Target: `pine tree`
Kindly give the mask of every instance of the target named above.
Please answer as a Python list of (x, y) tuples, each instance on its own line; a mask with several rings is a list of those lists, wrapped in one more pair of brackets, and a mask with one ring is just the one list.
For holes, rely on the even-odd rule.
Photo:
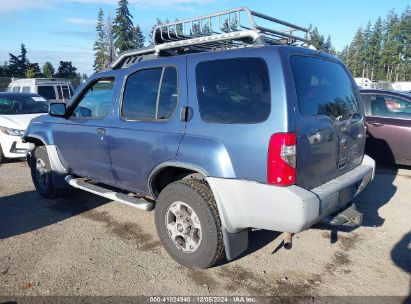
[(97, 24), (96, 29), (98, 36), (98, 40), (95, 41), (93, 49), (95, 53), (95, 58), (93, 67), (96, 72), (104, 70), (108, 65), (110, 60), (109, 57), (109, 52), (107, 44), (107, 36), (106, 29), (104, 23), (104, 11), (100, 8), (98, 15), (98, 20)]
[(29, 65), (29, 62), (27, 58), (27, 50), (24, 44), (21, 44), (21, 51), (20, 55), (17, 56), (10, 53), (9, 54), (10, 58), (9, 61), (9, 70), (10, 76), (17, 77), (24, 77), (27, 69)]
[(136, 25), (134, 29), (135, 49), (136, 48), (140, 48), (144, 47), (145, 39), (145, 38), (141, 30), (139, 25)]
[(32, 64), (28, 64), (28, 66), (25, 73), (25, 77), (28, 78), (33, 78), (42, 76), (41, 71), (40, 73), (40, 68), (37, 62)]
[(48, 78), (52, 78), (54, 74), (55, 70), (53, 66), (50, 62), (45, 62), (42, 68), (42, 70), (44, 77)]
[(327, 52), (326, 51), (324, 48), (325, 46), (324, 36), (320, 34), (316, 26), (312, 31), (311, 29), (311, 24), (309, 29), (310, 31), (311, 41), (311, 43), (316, 49)]
[(380, 60), (380, 56), (382, 41), (382, 30), (383, 28), (382, 19), (379, 17), (375, 23), (370, 36), (368, 46), (367, 52), (368, 62), (370, 69), (370, 80), (374, 80), (376, 76), (380, 74), (379, 72)]
[(69, 79), (77, 78), (77, 68), (73, 66), (71, 61), (60, 61), (60, 64), (58, 68), (58, 73), (57, 71), (56, 77), (61, 78), (71, 78)]
[(136, 44), (135, 39), (135, 32), (132, 21), (133, 16), (130, 13), (128, 7), (128, 0), (119, 0), (118, 4), (118, 8), (116, 10), (116, 15), (113, 26), (113, 31), (115, 40), (114, 44), (120, 53), (131, 49), (135, 48)]

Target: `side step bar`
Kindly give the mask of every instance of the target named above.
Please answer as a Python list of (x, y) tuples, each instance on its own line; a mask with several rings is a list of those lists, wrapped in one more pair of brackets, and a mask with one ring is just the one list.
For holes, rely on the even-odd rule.
[(126, 195), (126, 194), (115, 192), (109, 189), (104, 188), (81, 180), (79, 180), (70, 175), (64, 177), (66, 182), (73, 187), (104, 197), (111, 200), (115, 201), (134, 207), (147, 211), (150, 211), (154, 209), (154, 204), (143, 199), (131, 197)]

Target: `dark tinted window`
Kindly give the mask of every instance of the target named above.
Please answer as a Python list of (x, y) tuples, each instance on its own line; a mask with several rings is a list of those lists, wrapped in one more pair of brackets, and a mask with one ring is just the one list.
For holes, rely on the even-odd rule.
[(0, 97), (0, 115), (26, 114), (47, 113), (48, 109), (48, 105), (45, 99), (41, 97)]
[(256, 123), (264, 121), (268, 118), (270, 111), (271, 103), (269, 77), (267, 65), (263, 59), (259, 58), (236, 58), (232, 59), (216, 60), (199, 63), (196, 68), (196, 73), (197, 95), (201, 118), (206, 122), (233, 124), (239, 124)]
[[(123, 98), (122, 115), (125, 119), (132, 120), (159, 119), (166, 119), (170, 117), (176, 106), (178, 97), (177, 90), (177, 73), (175, 67), (168, 67), (164, 68), (158, 68), (143, 70), (137, 72), (129, 76), (126, 84)], [(163, 83), (160, 85), (161, 78)]]
[(404, 99), (392, 96), (382, 95), (370, 95), (370, 107), (372, 116), (377, 116), (397, 118), (402, 118), (411, 119), (411, 102)]
[(106, 116), (109, 110), (112, 100), (113, 94), (114, 78), (109, 78), (107, 79), (101, 79), (94, 83), (91, 87), (87, 89), (86, 93), (81, 97), (81, 101), (77, 105), (73, 112), (72, 116), (80, 118), (102, 118)]
[(54, 86), (38, 86), (38, 94), (42, 96), (47, 99), (56, 99), (56, 95), (55, 93)]
[(304, 115), (325, 115), (334, 120), (343, 120), (352, 114), (358, 111), (358, 101), (349, 77), (344, 69), (340, 64), (326, 60), (317, 58), (300, 56), (294, 56), (290, 59), (295, 82), (300, 112)]
[(175, 68), (171, 67), (167, 67), (164, 71), (160, 92), (158, 114), (158, 119), (166, 119), (170, 117), (174, 110), (176, 106), (178, 98), (177, 89), (177, 72)]

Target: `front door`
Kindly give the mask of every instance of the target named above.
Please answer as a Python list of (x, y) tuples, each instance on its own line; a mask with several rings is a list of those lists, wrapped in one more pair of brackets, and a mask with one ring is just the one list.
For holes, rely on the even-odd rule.
[(54, 138), (59, 154), (63, 161), (63, 163), (67, 169), (81, 176), (93, 178), (104, 181), (113, 181), (113, 176), (111, 172), (111, 165), (108, 147), (108, 132), (111, 121), (110, 111), (114, 102), (114, 95), (115, 81), (114, 77), (105, 77), (93, 81), (79, 96), (72, 106), (68, 109), (70, 117), (60, 124), (58, 124), (54, 130)]

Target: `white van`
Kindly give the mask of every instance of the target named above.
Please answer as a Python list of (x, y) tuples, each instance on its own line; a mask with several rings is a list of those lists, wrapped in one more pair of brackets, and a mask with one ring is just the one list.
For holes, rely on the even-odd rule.
[(20, 79), (12, 81), (7, 88), (7, 92), (18, 93), (16, 92), (29, 93), (35, 93), (40, 95), (52, 102), (67, 102), (73, 95), (73, 88), (70, 80), (66, 79), (50, 78), (32, 78), (30, 79)]

